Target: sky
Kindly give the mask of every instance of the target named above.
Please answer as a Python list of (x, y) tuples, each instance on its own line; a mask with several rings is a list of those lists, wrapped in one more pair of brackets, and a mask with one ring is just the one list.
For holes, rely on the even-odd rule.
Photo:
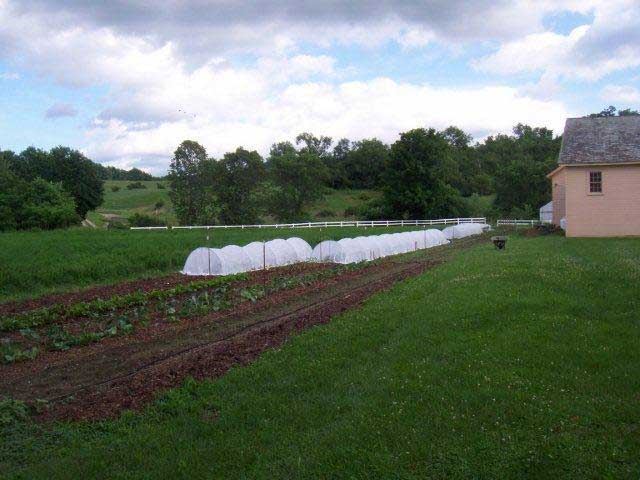
[(272, 143), (293, 139), (300, 131), (354, 140), (376, 137), (392, 144), (401, 132), (420, 127), (444, 128), (454, 124), (480, 140), (491, 134), (508, 133), (520, 122), (561, 132), (566, 118), (597, 112), (610, 105), (640, 109), (640, 0), (435, 0), (409, 1), (361, 0), (339, 1), (115, 0), (108, 2), (73, 0), (0, 0), (0, 149), (19, 151), (31, 145), (47, 149), (60, 144), (79, 149), (94, 161), (123, 168), (137, 167), (155, 174), (165, 174), (173, 152), (183, 139), (197, 140), (216, 159), (240, 146), (267, 154)]

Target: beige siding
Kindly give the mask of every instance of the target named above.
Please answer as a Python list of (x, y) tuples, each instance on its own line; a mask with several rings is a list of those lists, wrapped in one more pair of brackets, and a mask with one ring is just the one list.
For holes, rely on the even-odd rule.
[(551, 179), (552, 185), (553, 216), (552, 222), (556, 225), (560, 225), (560, 220), (565, 217), (566, 213), (565, 200), (565, 196), (566, 168), (563, 168), (553, 175)]
[[(640, 165), (628, 164), (623, 165), (589, 166), (571, 166), (563, 169), (552, 177), (552, 183), (564, 171), (564, 202), (562, 202), (560, 191), (557, 192), (559, 202), (563, 203), (566, 209), (567, 228), (566, 235), (571, 237), (640, 236)], [(603, 179), (603, 194), (589, 194), (589, 175), (590, 171), (601, 171)], [(554, 196), (554, 223), (556, 218), (555, 201)], [(559, 206), (558, 215), (562, 214)]]

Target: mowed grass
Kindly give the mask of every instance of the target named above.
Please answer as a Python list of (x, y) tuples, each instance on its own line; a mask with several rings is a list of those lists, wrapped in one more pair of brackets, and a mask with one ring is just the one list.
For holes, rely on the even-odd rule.
[(179, 271), (192, 250), (201, 246), (220, 247), (231, 244), (244, 245), (251, 242), (296, 236), (303, 238), (313, 245), (323, 240), (416, 229), (412, 228), (345, 228), (310, 229), (223, 229), (209, 230), (209, 242), (205, 230), (134, 231), (79, 228), (52, 231), (0, 233), (0, 302), (31, 297), (56, 292)]
[(639, 324), (640, 240), (574, 240), (558, 237), (510, 238), (506, 251), (500, 253), (487, 244), (462, 253), (452, 261), (371, 298), (361, 309), (353, 310), (292, 339), (283, 348), (267, 352), (251, 366), (235, 368), (218, 381), (192, 382), (169, 392), (141, 414), (127, 414), (112, 422), (6, 427), (0, 452), (0, 469), (7, 478), (351, 478), (501, 478), (638, 478), (640, 474), (640, 376)]

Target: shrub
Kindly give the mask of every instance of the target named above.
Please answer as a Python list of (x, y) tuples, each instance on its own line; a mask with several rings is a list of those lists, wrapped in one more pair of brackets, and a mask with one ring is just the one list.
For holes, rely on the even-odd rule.
[(167, 187), (162, 183), (158, 182), (157, 185), (157, 189), (164, 189)]
[(130, 226), (139, 227), (163, 226), (167, 226), (165, 222), (155, 217), (148, 215), (139, 213), (135, 213), (135, 214), (128, 218)]
[(358, 213), (358, 208), (354, 206), (348, 206), (344, 211), (344, 215), (345, 217), (356, 216)]
[(138, 181), (137, 182), (133, 182), (128, 184), (126, 187), (128, 190), (139, 189), (145, 189), (147, 188), (142, 182)]
[(549, 235), (553, 234), (560, 235), (564, 235), (564, 230), (558, 226), (553, 224), (547, 223), (535, 225), (535, 229), (539, 232), (540, 235)]
[(129, 225), (125, 222), (121, 220), (110, 220), (107, 225), (107, 229), (122, 230), (124, 230), (129, 229)]
[(116, 185), (112, 185), (114, 186), (111, 186), (111, 190), (112, 192), (116, 192), (120, 190), (120, 187)]
[(335, 212), (333, 210), (329, 209), (326, 209), (319, 211), (317, 214), (318, 217), (333, 217), (335, 216)]
[(362, 200), (363, 201), (368, 201), (372, 198), (371, 195), (365, 192), (363, 192), (358, 195), (358, 199)]
[(29, 229), (51, 229), (65, 227), (79, 222), (73, 198), (59, 183), (52, 183), (40, 178), (29, 181), (19, 178), (9, 171), (5, 170), (0, 173), (0, 230)]
[(160, 209), (164, 206), (164, 202), (163, 201), (159, 201), (154, 204), (155, 210), (159, 210)]

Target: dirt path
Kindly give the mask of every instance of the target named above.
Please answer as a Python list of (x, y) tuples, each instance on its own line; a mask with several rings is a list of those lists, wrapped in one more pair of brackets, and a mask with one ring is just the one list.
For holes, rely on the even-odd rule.
[(147, 336), (124, 337), (88, 348), (64, 352), (57, 358), (6, 368), (0, 380), (0, 391), (15, 398), (24, 400), (45, 399), (51, 402), (51, 408), (43, 413), (43, 418), (98, 418), (115, 415), (124, 409), (137, 409), (150, 400), (157, 391), (179, 385), (185, 377), (216, 378), (233, 366), (250, 362), (266, 349), (282, 344), (290, 334), (330, 320), (333, 315), (358, 305), (374, 293), (389, 288), (400, 280), (417, 275), (455, 255), (458, 251), (484, 240), (478, 239), (457, 242), (456, 247), (441, 247), (425, 254), (393, 258), (381, 263), (320, 280), (310, 285), (276, 293), (258, 302), (189, 321), (179, 327)]

